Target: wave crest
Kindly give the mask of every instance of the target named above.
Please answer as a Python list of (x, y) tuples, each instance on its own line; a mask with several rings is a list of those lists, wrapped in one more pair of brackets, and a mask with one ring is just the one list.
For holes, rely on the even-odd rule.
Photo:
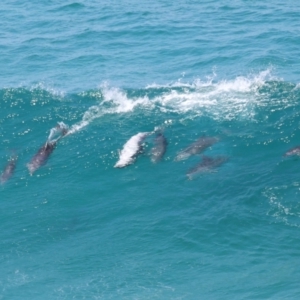
[(163, 113), (169, 112), (182, 113), (190, 113), (192, 117), (203, 115), (207, 115), (215, 119), (252, 118), (255, 114), (255, 108), (260, 101), (259, 92), (259, 88), (264, 85), (266, 81), (272, 79), (271, 70), (268, 69), (252, 76), (246, 77), (240, 76), (232, 80), (223, 80), (219, 82), (214, 82), (214, 76), (209, 78), (205, 81), (197, 80), (190, 84), (179, 81), (165, 86), (153, 84), (146, 87), (145, 89), (137, 91), (124, 90), (115, 87), (111, 87), (106, 83), (100, 86), (101, 95), (101, 99), (98, 104), (90, 107), (84, 114), (81, 122), (72, 126), (70, 133), (77, 131), (86, 126), (95, 119), (101, 117), (106, 114), (123, 114), (134, 111), (138, 107), (150, 109), (158, 109)]

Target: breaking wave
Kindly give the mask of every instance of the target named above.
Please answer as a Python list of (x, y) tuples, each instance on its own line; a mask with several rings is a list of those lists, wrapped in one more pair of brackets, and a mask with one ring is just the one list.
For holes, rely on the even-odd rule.
[(250, 120), (254, 118), (258, 107), (265, 105), (266, 95), (260, 91), (269, 82), (274, 79), (271, 73), (269, 69), (248, 77), (240, 76), (232, 80), (222, 80), (218, 82), (214, 80), (214, 77), (206, 79), (206, 81), (196, 80), (192, 83), (184, 83), (180, 81), (164, 86), (153, 84), (148, 86), (144, 89), (138, 90), (127, 90), (110, 86), (106, 83), (100, 86), (100, 88), (97, 92), (93, 91), (87, 94), (95, 98), (98, 103), (89, 107), (84, 113), (80, 121), (71, 126), (69, 133), (70, 134), (80, 130), (88, 125), (94, 120), (102, 117), (107, 114), (125, 114), (133, 111), (138, 108), (150, 110), (158, 109), (161, 113), (168, 113), (187, 114), (192, 118), (205, 115), (216, 120), (228, 120), (245, 118)]

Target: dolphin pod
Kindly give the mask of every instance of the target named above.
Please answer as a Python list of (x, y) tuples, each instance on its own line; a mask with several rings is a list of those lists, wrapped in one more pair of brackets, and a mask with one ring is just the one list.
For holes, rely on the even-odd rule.
[[(161, 129), (150, 132), (140, 132), (131, 137), (123, 146), (123, 149), (119, 153), (119, 158), (114, 167), (117, 168), (123, 168), (134, 163), (137, 158), (143, 151), (143, 143), (148, 136), (155, 134), (153, 141), (153, 145), (150, 151), (151, 160), (153, 163), (157, 163), (162, 160), (167, 150), (168, 142)], [(45, 144), (40, 147), (36, 154), (35, 154), (27, 165), (27, 167), (31, 175), (42, 166), (45, 165), (50, 156), (56, 147), (59, 140), (68, 134), (68, 126), (61, 122), (59, 122), (56, 127), (51, 129), (50, 134)], [(175, 161), (185, 160), (194, 155), (200, 154), (220, 140), (216, 137), (212, 137), (203, 136), (176, 154)], [(228, 160), (228, 157), (224, 156), (213, 157), (203, 156), (201, 161), (187, 171), (186, 175), (190, 180), (197, 174), (211, 171), (220, 166)], [(8, 161), (0, 176), (0, 183), (3, 184), (7, 182), (13, 175), (15, 170), (18, 158), (17, 155), (13, 155)], [(296, 155), (300, 156), (300, 146), (296, 146), (285, 152), (283, 156), (292, 156)]]
[[(140, 132), (131, 137), (124, 145), (122, 150), (119, 153), (119, 159), (114, 166), (116, 168), (123, 168), (134, 163), (137, 158), (143, 151), (143, 143), (149, 135), (155, 134), (153, 141), (153, 146), (150, 151), (151, 159), (152, 163), (157, 163), (162, 160), (167, 150), (168, 142), (161, 129), (154, 132)], [(27, 165), (27, 167), (31, 175), (47, 162), (50, 156), (56, 147), (59, 140), (68, 134), (68, 128), (64, 123), (60, 122), (56, 127), (51, 129), (48, 139), (44, 145), (42, 145)], [(177, 154), (175, 160), (179, 161), (188, 158), (192, 155), (199, 154), (219, 140), (214, 137), (202, 137)], [(222, 164), (225, 160), (205, 158), (200, 164), (198, 164), (193, 168), (189, 170), (187, 174), (190, 179), (195, 174), (215, 167)], [(9, 161), (2, 174), (0, 180), (3, 183), (7, 181), (13, 174), (16, 164), (17, 158), (15, 157)]]
[[(178, 161), (186, 159), (193, 155), (201, 153), (214, 144), (220, 140), (215, 137), (207, 137), (203, 136), (193, 143), (186, 148), (179, 152), (175, 158), (175, 161)], [(191, 180), (197, 174), (210, 171), (221, 165), (228, 160), (228, 157), (222, 156), (217, 157), (213, 157), (203, 156), (202, 161), (198, 163), (193, 167), (187, 171), (186, 176)]]
[[(54, 150), (56, 146), (58, 141), (67, 134), (68, 130), (68, 126), (63, 123), (64, 122), (59, 122), (56, 127), (51, 129), (50, 134), (45, 144), (41, 147), (39, 149), (36, 154), (35, 154), (27, 165), (27, 167), (31, 175), (38, 169), (42, 166), (45, 165), (49, 157)], [(16, 167), (17, 159), (17, 155), (13, 155), (8, 162), (3, 171), (0, 177), (1, 184), (6, 183), (12, 176)]]
[[(125, 167), (134, 162), (138, 155), (143, 152), (143, 148), (142, 144), (147, 136), (153, 134), (153, 132), (141, 132), (131, 137), (124, 145), (123, 148), (119, 153), (119, 159), (114, 167), (117, 168), (121, 168)], [(151, 156), (151, 161), (154, 163), (161, 161), (166, 151), (167, 145), (167, 140), (163, 134), (161, 130), (155, 132), (154, 144), (150, 152)]]

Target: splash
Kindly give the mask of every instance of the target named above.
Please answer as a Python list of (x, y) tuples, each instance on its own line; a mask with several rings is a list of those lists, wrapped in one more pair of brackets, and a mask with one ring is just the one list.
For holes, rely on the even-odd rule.
[(101, 86), (102, 98), (104, 100), (100, 100), (98, 105), (94, 105), (88, 108), (88, 110), (84, 113), (81, 121), (71, 126), (71, 127), (66, 135), (72, 134), (82, 129), (90, 124), (94, 120), (100, 118), (105, 115), (110, 114), (118, 114), (127, 113), (133, 111), (137, 106), (144, 107), (153, 107), (153, 105), (147, 96), (130, 99), (126, 94), (126, 92), (118, 88), (109, 87), (106, 83)]
[(213, 78), (210, 78), (206, 81), (196, 80), (191, 84), (176, 83), (170, 86), (168, 91), (155, 98), (154, 101), (162, 106), (165, 111), (181, 113), (187, 113), (196, 116), (206, 115), (216, 120), (242, 118), (252, 119), (255, 114), (255, 110), (261, 100), (259, 93), (259, 88), (265, 84), (265, 82), (271, 78), (270, 70), (266, 70), (255, 76), (246, 77), (240, 76), (232, 80), (223, 80), (219, 82), (214, 82)]
[(68, 134), (72, 134), (82, 129), (87, 126), (96, 119), (100, 118), (108, 114), (126, 114), (134, 111), (138, 108), (146, 110), (152, 110), (157, 109), (164, 113), (188, 114), (191, 118), (206, 115), (216, 120), (242, 118), (251, 119), (255, 116), (256, 110), (262, 100), (259, 91), (266, 81), (272, 79), (270, 68), (257, 74), (246, 77), (239, 76), (232, 80), (222, 80), (218, 82), (215, 81), (215, 74), (204, 81), (198, 79), (191, 83), (183, 83), (181, 80), (166, 86), (156, 85), (148, 86), (144, 89), (136, 91), (124, 90), (115, 87), (111, 87), (106, 83), (100, 86), (98, 100), (98, 104), (89, 107), (83, 115), (82, 120), (75, 124), (69, 129)]
[(49, 137), (48, 135), (47, 143), (55, 143), (64, 136), (68, 133), (68, 129), (69, 129), (68, 125), (62, 122), (58, 122), (57, 126), (51, 129), (50, 132)]

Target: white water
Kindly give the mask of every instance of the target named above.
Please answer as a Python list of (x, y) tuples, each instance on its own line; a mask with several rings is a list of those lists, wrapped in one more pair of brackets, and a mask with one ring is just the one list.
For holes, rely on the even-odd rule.
[(148, 94), (138, 97), (130, 98), (126, 92), (119, 88), (111, 87), (106, 83), (100, 86), (99, 99), (99, 103), (88, 108), (83, 115), (82, 120), (75, 124), (69, 129), (68, 134), (72, 134), (82, 129), (87, 126), (94, 120), (100, 118), (106, 114), (123, 114), (134, 111), (138, 107), (149, 109), (159, 108), (162, 112), (191, 113), (193, 117), (206, 114), (216, 120), (225, 119), (231, 120), (236, 118), (253, 119), (257, 107), (261, 105), (263, 100), (258, 90), (268, 80), (274, 79), (271, 74), (271, 70), (268, 69), (257, 74), (246, 77), (240, 76), (232, 80), (222, 80), (218, 82), (213, 81), (215, 75), (207, 79), (206, 81), (196, 80), (192, 83), (184, 83), (180, 81), (166, 86), (162, 86), (153, 84), (146, 87), (146, 91), (165, 89), (166, 91), (152, 98), (147, 95)]
[(65, 132), (67, 132), (69, 127), (66, 124), (62, 122), (58, 122), (57, 126), (51, 129), (48, 137), (47, 142), (52, 142), (50, 143), (56, 142), (66, 134)]
[(146, 137), (151, 133), (148, 132), (143, 132), (137, 134), (133, 136), (124, 144), (123, 148), (120, 152), (120, 156), (118, 161), (115, 165), (114, 167), (119, 168), (121, 168), (133, 163), (136, 158), (136, 157), (140, 150), (141, 146), (141, 144)]

